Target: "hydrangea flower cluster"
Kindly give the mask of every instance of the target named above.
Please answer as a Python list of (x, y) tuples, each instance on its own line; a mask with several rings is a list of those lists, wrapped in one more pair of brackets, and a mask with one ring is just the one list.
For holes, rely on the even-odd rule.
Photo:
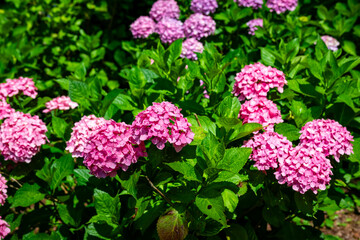
[(328, 119), (319, 119), (306, 123), (305, 126), (301, 130), (300, 143), (303, 148), (309, 149), (313, 149), (322, 153), (326, 156), (333, 156), (338, 163), (341, 155), (349, 155), (353, 153), (353, 147), (350, 141), (353, 141), (353, 137), (347, 129), (334, 120)]
[(80, 157), (84, 157), (84, 153), (88, 139), (96, 128), (106, 123), (106, 120), (103, 118), (98, 118), (93, 115), (89, 115), (91, 116), (83, 116), (81, 120), (79, 122), (75, 123), (73, 129), (72, 127), (73, 132), (71, 133), (71, 137), (67, 144), (66, 150), (67, 150), (71, 153), (74, 158)]
[(155, 32), (155, 28), (156, 24), (150, 17), (146, 16), (141, 16), (137, 19), (130, 25), (130, 29), (132, 33), (134, 38), (146, 38), (150, 35)]
[(7, 103), (5, 99), (1, 99), (0, 102), (0, 119), (8, 118), (11, 114), (15, 112), (16, 111), (12, 108), (11, 108), (10, 104)]
[(104, 178), (107, 176), (115, 177), (120, 167), (125, 172), (131, 164), (137, 162), (138, 157), (146, 155), (144, 142), (141, 142), (139, 147), (134, 147), (131, 140), (133, 133), (128, 125), (124, 123), (118, 123), (113, 120), (108, 120), (102, 125), (96, 128), (89, 137), (84, 150), (84, 165), (87, 166), (92, 174), (99, 178)]
[(25, 114), (21, 112), (15, 112), (8, 118), (3, 122), (0, 128), (0, 150), (5, 160), (11, 160), (16, 163), (20, 162), (24, 162), (29, 163), (31, 159), (40, 149), (41, 145), (45, 144), (47, 138), (45, 134), (47, 130), (45, 123), (37, 116), (32, 116), (29, 114)]
[(281, 113), (278, 109), (275, 103), (265, 98), (254, 98), (242, 104), (239, 114), (239, 118), (243, 119), (243, 123), (259, 123), (263, 125), (265, 129), (269, 131), (273, 131), (274, 124), (283, 122), (281, 117)]
[(278, 14), (282, 13), (288, 10), (290, 11), (294, 11), (296, 8), (298, 4), (298, 1), (296, 0), (268, 0), (266, 4), (266, 6), (271, 10), (269, 11), (274, 11)]
[(257, 19), (254, 19), (247, 22), (246, 24), (249, 28), (248, 34), (251, 35), (255, 35), (255, 31), (259, 28), (256, 27), (260, 26), (258, 27), (263, 27), (263, 19), (259, 19), (261, 18)]
[(151, 139), (152, 143), (157, 146), (158, 149), (162, 149), (165, 147), (165, 143), (168, 142), (172, 144), (177, 152), (178, 152), (186, 145), (192, 142), (194, 135), (190, 128), (191, 124), (183, 116), (180, 112), (181, 109), (178, 108), (170, 102), (163, 102), (159, 103), (155, 103), (137, 115), (132, 125), (134, 132), (134, 141), (138, 144), (142, 141), (149, 140)]
[(190, 9), (195, 13), (201, 13), (205, 15), (209, 15), (210, 13), (214, 13), (218, 7), (217, 1), (215, 0), (192, 0), (191, 3)]
[(216, 27), (216, 23), (215, 22), (210, 16), (206, 16), (200, 13), (193, 13), (186, 21), (185, 19), (184, 26), (185, 36), (189, 38), (193, 37), (194, 38), (198, 40), (199, 40), (204, 37), (207, 37), (215, 32)]
[(1, 220), (1, 215), (0, 218), (0, 239), (4, 239), (10, 232), (9, 224), (7, 222), (2, 219)]
[(5, 204), (5, 200), (6, 200), (8, 196), (7, 195), (7, 187), (6, 183), (7, 183), (6, 179), (0, 174), (0, 205), (4, 206), (3, 205)]
[(294, 190), (304, 194), (306, 191), (311, 190), (316, 194), (318, 190), (325, 190), (331, 179), (332, 171), (331, 172), (332, 167), (329, 159), (326, 158), (324, 154), (313, 149), (307, 149), (300, 145), (290, 151), (289, 155), (286, 159), (280, 158), (279, 161), (279, 167), (275, 173), (276, 178), (280, 184), (286, 184)]
[(232, 93), (239, 98), (240, 101), (257, 97), (266, 97), (268, 91), (272, 88), (277, 88), (279, 92), (283, 92), (283, 87), (287, 82), (285, 76), (283, 72), (275, 68), (269, 66), (265, 66), (259, 62), (245, 66), (236, 76), (235, 79), (236, 81)]
[(321, 39), (322, 39), (329, 50), (336, 51), (338, 50), (338, 46), (340, 45), (339, 41), (338, 41), (334, 38), (330, 36), (326, 35), (322, 36), (321, 35)]
[(1, 83), (0, 86), (0, 97), (2, 98), (11, 97), (15, 95), (19, 94), (19, 92), (23, 92), (23, 94), (32, 98), (35, 99), (38, 93), (37, 94), (37, 89), (35, 86), (32, 78), (22, 77), (17, 78), (19, 79), (6, 79), (6, 83)]
[(274, 169), (278, 168), (278, 161), (282, 160), (288, 157), (289, 152), (292, 150), (292, 143), (285, 137), (275, 132), (267, 131), (261, 134), (257, 134), (252, 138), (244, 143), (243, 147), (248, 147), (253, 149), (253, 150), (250, 156), (251, 160), (255, 161), (254, 166), (258, 168), (258, 170), (265, 170)]
[(248, 7), (252, 7), (254, 9), (262, 8), (263, 2), (263, 0), (235, 0), (233, 1), (239, 5), (237, 6)]
[(62, 96), (55, 98), (50, 101), (46, 103), (45, 102), (46, 109), (42, 111), (45, 113), (51, 112), (51, 111), (56, 109), (63, 110), (69, 110), (70, 108), (73, 109), (77, 107), (78, 107), (78, 103), (71, 101), (70, 97), (66, 96)]
[(160, 21), (162, 18), (167, 17), (175, 19), (178, 19), (180, 15), (180, 10), (175, 0), (158, 0), (153, 4), (151, 9), (149, 13), (150, 17), (156, 21)]
[(176, 40), (180, 38), (185, 38), (183, 24), (181, 21), (167, 17), (163, 17), (160, 22), (158, 22), (155, 28), (155, 32), (159, 34), (160, 38), (163, 43), (171, 43)]
[(191, 60), (196, 60), (198, 59), (196, 54), (194, 53), (202, 53), (204, 49), (204, 47), (202, 43), (198, 41), (194, 38), (187, 38), (182, 44), (182, 51), (180, 57), (185, 58), (187, 58)]

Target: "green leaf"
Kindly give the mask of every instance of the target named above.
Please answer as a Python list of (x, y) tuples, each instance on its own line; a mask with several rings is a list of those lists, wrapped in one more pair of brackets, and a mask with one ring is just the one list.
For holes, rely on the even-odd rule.
[(50, 161), (46, 156), (44, 159), (44, 166), (39, 170), (35, 172), (36, 176), (43, 180), (49, 184), (50, 184), (52, 177), (52, 173), (50, 167)]
[(74, 175), (76, 179), (78, 187), (79, 186), (86, 186), (89, 181), (89, 178), (93, 176), (93, 175), (90, 174), (90, 170), (86, 169), (75, 169), (74, 171)]
[(223, 143), (218, 141), (218, 139), (212, 133), (208, 133), (206, 137), (205, 137), (200, 145), (198, 145), (196, 150), (198, 156), (203, 157), (207, 164), (207, 167), (215, 167), (217, 164), (223, 157), (225, 153), (225, 147)]
[(60, 185), (63, 178), (73, 173), (74, 165), (74, 161), (71, 155), (72, 154), (67, 154), (58, 159), (56, 159), (52, 165), (51, 170), (53, 172), (53, 176), (50, 184), (50, 188), (53, 190), (53, 194), (55, 192), (56, 188)]
[(275, 131), (280, 134), (284, 136), (290, 141), (294, 141), (298, 140), (301, 134), (300, 135), (300, 130), (293, 125), (291, 124), (284, 123), (280, 123), (275, 126)]
[(130, 175), (123, 172), (119, 175), (116, 176), (116, 178), (121, 184), (121, 186), (127, 190), (129, 194), (130, 194), (135, 198), (137, 198), (137, 186), (136, 186), (140, 176), (141, 171), (136, 171)]
[(85, 80), (86, 72), (86, 68), (84, 62), (81, 62), (81, 64), (79, 64), (79, 66), (76, 70), (73, 75), (76, 79), (81, 80)]
[(228, 143), (237, 140), (250, 134), (256, 131), (258, 131), (262, 129), (262, 125), (258, 123), (247, 123), (235, 129), (234, 130), (230, 135), (229, 140), (226, 142)]
[(53, 129), (56, 135), (60, 138), (64, 139), (64, 135), (66, 130), (68, 126), (67, 122), (64, 119), (60, 118), (57, 117), (53, 115), (52, 118), (52, 123)]
[(239, 201), (239, 196), (238, 198), (237, 194), (232, 191), (228, 189), (224, 189), (224, 190), (221, 194), (224, 202), (224, 206), (231, 212), (234, 212), (236, 208)]
[(303, 194), (296, 192), (294, 193), (294, 197), (297, 208), (303, 213), (311, 216), (314, 214), (313, 205), (313, 201), (317, 200), (316, 199), (315, 195), (311, 192), (309, 191), (304, 194)]
[(118, 195), (117, 195), (113, 198), (107, 193), (101, 190), (95, 188), (94, 193), (94, 199), (95, 199), (94, 203), (97, 214), (103, 217), (105, 217), (109, 219), (112, 223), (116, 224), (119, 222), (120, 216), (120, 209), (121, 205), (120, 200)]
[(135, 104), (131, 97), (127, 95), (119, 93), (115, 98), (112, 103), (113, 105), (117, 107), (121, 110), (124, 110), (131, 111), (135, 109), (134, 104), (135, 106)]
[(80, 105), (82, 105), (86, 107), (88, 107), (90, 106), (89, 102), (87, 98), (89, 90), (88, 85), (84, 82), (72, 80), (69, 85), (69, 97), (70, 97), (72, 101), (76, 102)]
[(250, 155), (252, 151), (251, 148), (245, 148), (239, 147), (241, 148), (234, 148), (226, 149), (225, 152), (224, 158), (220, 161), (217, 167), (217, 168), (227, 170), (232, 172), (237, 173), (241, 170), (249, 158)]
[(344, 41), (343, 49), (348, 53), (355, 56), (357, 55), (356, 50), (356, 46), (353, 42), (349, 41)]
[(225, 209), (224, 203), (221, 194), (218, 193), (218, 195), (209, 196), (203, 194), (199, 194), (196, 198), (195, 200), (195, 204), (199, 209), (200, 211), (216, 221), (220, 223), (224, 226), (226, 226), (226, 217), (224, 213)]
[(195, 181), (202, 182), (202, 178), (200, 173), (197, 170), (195, 166), (196, 164), (196, 159), (189, 159), (188, 161), (184, 161), (180, 162), (180, 161), (168, 163), (164, 163), (167, 165), (177, 172), (179, 172), (184, 175), (184, 178), (190, 181)]
[(14, 196), (14, 200), (11, 206), (11, 208), (18, 207), (18, 206), (23, 207), (27, 207), (33, 204), (38, 202), (44, 198), (46, 194), (42, 193), (39, 191), (41, 187), (37, 184), (36, 183), (32, 185), (27, 183), (25, 183), (21, 188), (17, 190)]
[(261, 58), (265, 65), (272, 66), (274, 65), (276, 57), (267, 49), (265, 48), (261, 48)]
[(83, 211), (79, 211), (79, 209), (72, 207), (71, 204), (66, 204), (68, 205), (57, 203), (57, 207), (59, 215), (61, 219), (65, 224), (70, 225), (75, 227), (79, 226), (79, 225), (81, 221), (81, 212)]
[(167, 61), (166, 61), (169, 68), (176, 59), (180, 57), (182, 49), (182, 39), (178, 39), (172, 43), (167, 51), (169, 51), (169, 55)]
[(222, 117), (233, 118), (238, 118), (238, 116), (241, 106), (240, 102), (237, 97), (227, 96), (221, 102), (218, 108), (217, 109), (217, 114)]
[(184, 240), (188, 233), (188, 224), (184, 216), (174, 209), (171, 209), (164, 215), (159, 218), (157, 224), (157, 232), (160, 239), (161, 240), (166, 240), (170, 239), (175, 240)]

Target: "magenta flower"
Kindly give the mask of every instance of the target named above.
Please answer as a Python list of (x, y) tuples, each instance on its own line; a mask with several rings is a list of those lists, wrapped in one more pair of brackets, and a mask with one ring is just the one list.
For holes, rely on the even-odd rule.
[(39, 152), (41, 145), (45, 144), (47, 139), (45, 134), (47, 130), (45, 123), (37, 116), (32, 116), (29, 114), (25, 114), (21, 112), (15, 112), (8, 118), (3, 122), (0, 128), (0, 150), (5, 160), (11, 160), (16, 163), (20, 162), (24, 162), (29, 163), (34, 155)]
[(11, 114), (15, 112), (16, 111), (12, 108), (11, 108), (10, 104), (7, 103), (5, 99), (0, 99), (0, 119), (8, 118)]
[(256, 27), (260, 26), (258, 27), (263, 27), (263, 19), (255, 19), (251, 20), (246, 23), (249, 28), (248, 34), (253, 35), (255, 35), (255, 31), (259, 28)]
[(278, 163), (279, 159), (285, 159), (288, 157), (289, 153), (293, 147), (291, 142), (285, 137), (275, 132), (266, 131), (265, 133), (259, 134), (254, 135), (251, 139), (245, 142), (244, 143), (243, 147), (247, 147), (252, 148), (252, 153), (250, 156), (251, 160), (255, 161), (254, 166), (258, 168), (258, 170), (264, 170), (275, 169), (278, 167)]
[(63, 110), (69, 110), (70, 108), (73, 109), (77, 107), (78, 107), (78, 103), (71, 101), (70, 97), (66, 96), (62, 96), (55, 98), (50, 101), (46, 103), (45, 102), (46, 109), (42, 111), (45, 113), (51, 112), (51, 111), (56, 109)]
[(306, 123), (305, 126), (301, 130), (300, 145), (308, 149), (314, 149), (324, 154), (326, 157), (330, 155), (334, 157), (338, 163), (340, 156), (345, 154), (349, 155), (353, 153), (353, 147), (351, 141), (353, 141), (353, 136), (351, 136), (349, 131), (347, 131), (346, 127), (341, 126), (338, 122), (328, 119), (319, 119)]
[(1, 219), (1, 215), (0, 217), (0, 239), (4, 239), (10, 232), (9, 224), (5, 221)]
[(165, 146), (165, 142), (170, 142), (178, 153), (183, 147), (192, 142), (194, 135), (190, 128), (191, 124), (182, 115), (179, 108), (169, 102), (162, 102), (160, 103), (155, 103), (137, 115), (132, 125), (134, 132), (134, 141), (138, 144), (142, 141), (149, 140), (151, 139), (152, 143), (156, 145), (158, 149), (162, 150)]
[(263, 0), (235, 0), (233, 1), (239, 5), (237, 6), (244, 7), (251, 7), (255, 9), (262, 8), (263, 2)]
[(217, 1), (215, 0), (192, 0), (191, 3), (190, 9), (195, 13), (201, 13), (205, 15), (208, 15), (215, 12), (218, 6)]
[(98, 127), (106, 123), (107, 120), (103, 119), (105, 118), (98, 118), (93, 115), (89, 115), (91, 116), (83, 116), (81, 120), (79, 122), (75, 123), (73, 128), (72, 129), (71, 137), (67, 144), (66, 150), (68, 150), (72, 155), (75, 158), (84, 156), (84, 150), (85, 150), (88, 139), (94, 130)]
[(281, 113), (278, 109), (275, 103), (265, 98), (254, 98), (242, 104), (240, 109), (239, 116), (243, 121), (243, 123), (257, 123), (262, 124), (267, 131), (273, 131), (274, 124), (283, 122), (281, 117)]
[(98, 178), (104, 178), (108, 176), (114, 177), (120, 168), (125, 172), (132, 163), (136, 163), (138, 158), (141, 156), (147, 156), (144, 143), (141, 141), (139, 146), (135, 147), (132, 140), (133, 132), (130, 128), (130, 126), (123, 123), (118, 123), (113, 120), (108, 120), (106, 123), (96, 128), (89, 137), (84, 150), (84, 165), (89, 168), (90, 172)]
[(5, 204), (5, 200), (6, 200), (8, 196), (7, 195), (7, 188), (8, 188), (6, 184), (7, 182), (5, 178), (0, 174), (0, 205), (4, 206), (3, 205)]
[(289, 155), (286, 159), (280, 158), (279, 161), (279, 167), (275, 173), (274, 172), (276, 178), (280, 184), (286, 184), (294, 190), (304, 194), (306, 191), (311, 190), (316, 194), (318, 190), (325, 190), (331, 179), (330, 177), (332, 174), (330, 160), (326, 158), (324, 154), (313, 149), (308, 149), (304, 147), (299, 145), (291, 150)]
[(201, 87), (202, 85), (204, 90), (203, 92), (204, 96), (204, 98), (205, 98), (209, 99), (210, 97), (206, 89), (206, 86), (204, 86), (203, 87), (204, 83), (203, 80), (200, 80), (200, 85)]
[(282, 13), (288, 10), (290, 11), (294, 11), (296, 8), (298, 4), (298, 1), (296, 0), (268, 0), (266, 4), (266, 6), (271, 10), (269, 11), (274, 11), (278, 14)]
[(155, 27), (156, 23), (149, 17), (145, 16), (141, 16), (133, 22), (130, 26), (130, 29), (132, 33), (134, 38), (146, 38), (150, 35), (155, 32)]
[(17, 79), (6, 79), (6, 83), (1, 83), (0, 86), (0, 94), (1, 98), (4, 98), (13, 96), (19, 94), (19, 92), (23, 92), (24, 95), (29, 96), (34, 99), (35, 99), (38, 93), (37, 94), (37, 89), (35, 86), (32, 78), (27, 78), (20, 77)]
[(180, 56), (180, 57), (185, 58), (187, 58), (191, 60), (196, 60), (198, 59), (196, 54), (194, 53), (202, 53), (204, 49), (204, 47), (202, 43), (198, 41), (194, 38), (188, 38), (190, 39), (186, 39), (182, 44), (182, 52)]
[(184, 26), (185, 36), (188, 38), (192, 38), (192, 37), (198, 40), (199, 40), (204, 37), (208, 37), (209, 35), (214, 34), (216, 28), (216, 24), (214, 20), (209, 16), (206, 16), (200, 13), (194, 13), (184, 22)]
[(167, 17), (175, 19), (178, 19), (180, 15), (180, 10), (175, 0), (158, 0), (153, 4), (151, 9), (149, 13), (150, 17), (156, 21), (160, 21), (162, 18)]
[(279, 92), (283, 92), (283, 88), (285, 84), (287, 84), (284, 73), (281, 71), (276, 69), (269, 66), (265, 66), (259, 62), (245, 66), (236, 76), (235, 79), (236, 81), (232, 93), (239, 98), (240, 101), (253, 98), (260, 97), (266, 97), (268, 91), (272, 88), (277, 88)]
[(171, 43), (180, 38), (185, 38), (183, 24), (181, 21), (174, 19), (166, 17), (165, 17), (161, 19), (161, 21), (156, 24), (155, 31), (157, 33), (160, 35), (160, 38), (163, 43)]
[(330, 36), (326, 35), (322, 36), (321, 37), (321, 38), (324, 42), (328, 49), (332, 51), (336, 51), (338, 50), (338, 46), (340, 45), (339, 41), (338, 41), (334, 38)]

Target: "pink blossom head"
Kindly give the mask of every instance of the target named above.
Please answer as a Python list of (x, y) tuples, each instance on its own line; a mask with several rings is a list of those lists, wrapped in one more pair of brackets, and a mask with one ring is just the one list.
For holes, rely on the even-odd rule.
[(266, 4), (266, 6), (271, 10), (269, 11), (274, 11), (278, 14), (282, 13), (288, 10), (289, 11), (294, 11), (296, 8), (298, 4), (298, 1), (296, 0), (268, 0)]
[(316, 194), (318, 190), (325, 190), (331, 179), (330, 177), (332, 174), (330, 160), (326, 158), (324, 154), (313, 149), (308, 149), (304, 147), (299, 145), (291, 150), (289, 156), (284, 159), (279, 159), (279, 166), (275, 174), (276, 178), (280, 184), (286, 184), (291, 187), (295, 190), (303, 194), (308, 190), (312, 190)]
[(281, 113), (278, 109), (275, 103), (265, 98), (254, 98), (242, 104), (240, 109), (239, 116), (243, 121), (243, 123), (257, 123), (262, 124), (267, 131), (273, 131), (274, 124), (283, 122), (281, 117)]
[(4, 206), (3, 205), (5, 204), (5, 200), (6, 200), (8, 196), (7, 195), (7, 188), (8, 188), (6, 184), (7, 182), (5, 178), (0, 174), (0, 205)]
[(191, 60), (196, 60), (198, 59), (196, 53), (202, 53), (204, 49), (204, 47), (202, 43), (198, 41), (194, 38), (187, 38), (182, 44), (182, 52), (180, 56), (183, 58), (187, 58)]
[(149, 17), (145, 16), (141, 16), (133, 22), (130, 26), (130, 29), (132, 33), (134, 38), (146, 38), (150, 35), (155, 32), (155, 27), (156, 23)]
[(199, 40), (204, 37), (208, 37), (209, 35), (214, 34), (216, 28), (216, 24), (214, 20), (209, 16), (206, 16), (200, 13), (194, 13), (184, 22), (184, 26), (185, 36), (188, 38), (194, 38), (198, 40)]
[(155, 20), (156, 21), (160, 21), (162, 18), (167, 17), (175, 19), (178, 19), (180, 15), (180, 10), (175, 0), (158, 0), (153, 4), (149, 14), (151, 18)]
[(10, 104), (7, 103), (5, 99), (0, 99), (0, 119), (8, 118), (11, 114), (15, 112), (16, 111), (12, 108), (11, 108)]
[(21, 92), (25, 95), (35, 99), (38, 93), (37, 94), (37, 89), (35, 86), (32, 78), (20, 77), (17, 79), (6, 79), (6, 83), (1, 83), (0, 86), (0, 94), (1, 98), (11, 97), (18, 94)]
[(259, 28), (256, 27), (263, 27), (263, 19), (254, 19), (252, 20), (251, 20), (246, 23), (249, 28), (249, 32), (247, 32), (251, 35), (255, 35), (255, 31)]
[(160, 36), (161, 41), (164, 43), (171, 43), (180, 38), (185, 38), (183, 24), (181, 21), (174, 19), (166, 17), (165, 17), (161, 19), (161, 21), (156, 24), (155, 30)]
[(340, 45), (339, 41), (338, 41), (334, 38), (330, 36), (326, 35), (322, 36), (321, 37), (321, 38), (324, 42), (328, 49), (332, 51), (336, 51), (338, 50), (338, 46)]
[(152, 143), (157, 146), (158, 149), (162, 149), (165, 147), (165, 143), (168, 142), (172, 144), (178, 153), (183, 147), (192, 142), (194, 135), (190, 128), (191, 124), (182, 115), (179, 108), (169, 102), (162, 102), (160, 103), (155, 103), (137, 115), (132, 125), (134, 132), (134, 141), (138, 144), (142, 141), (149, 140), (151, 139)]
[(55, 98), (45, 104), (46, 108), (46, 109), (42, 111), (45, 113), (51, 112), (51, 111), (56, 109), (63, 110), (67, 110), (76, 108), (78, 105), (78, 103), (74, 102), (71, 101), (70, 97), (66, 96), (61, 96), (56, 98)]
[(263, 2), (263, 0), (235, 0), (233, 1), (239, 5), (237, 6), (244, 7), (251, 7), (255, 9), (262, 8)]
[(1, 218), (1, 215), (0, 218), (0, 239), (4, 239), (10, 232), (9, 224)]
[(275, 132), (267, 131), (266, 132), (259, 134), (254, 135), (254, 137), (244, 143), (243, 147), (247, 147), (252, 148), (252, 153), (250, 156), (251, 160), (255, 161), (254, 166), (258, 168), (258, 170), (264, 170), (275, 169), (278, 167), (278, 163), (279, 159), (283, 159), (287, 158), (290, 151), (293, 147), (291, 142), (285, 137)]
[(300, 145), (308, 149), (314, 149), (324, 154), (326, 157), (330, 155), (334, 157), (338, 163), (341, 155), (349, 155), (353, 153), (353, 147), (351, 142), (353, 141), (353, 137), (347, 129), (334, 120), (328, 119), (319, 119), (306, 123), (305, 126), (301, 130)]
[(102, 125), (106, 123), (106, 120), (103, 118), (97, 118), (97, 117), (93, 115), (88, 115), (90, 116), (83, 116), (81, 120), (79, 122), (75, 123), (73, 128), (72, 129), (71, 137), (67, 144), (66, 150), (68, 150), (72, 155), (75, 158), (84, 156), (84, 151), (89, 137), (95, 129)]
[(218, 6), (217, 1), (215, 0), (192, 0), (191, 3), (190, 9), (195, 13), (201, 13), (205, 15), (208, 15), (215, 12)]
[(5, 160), (11, 160), (16, 163), (20, 162), (24, 162), (29, 163), (34, 155), (39, 152), (41, 145), (45, 144), (47, 139), (45, 134), (47, 130), (45, 123), (37, 116), (32, 116), (29, 114), (25, 114), (21, 112), (15, 112), (8, 118), (3, 122), (0, 128), (0, 150)]
[(141, 141), (140, 146), (134, 147), (132, 139), (133, 133), (130, 127), (124, 123), (118, 123), (113, 120), (108, 120), (108, 121), (94, 130), (90, 136), (84, 150), (84, 165), (87, 166), (92, 174), (99, 178), (103, 178), (109, 176), (113, 177), (116, 176), (117, 172), (120, 168), (125, 172), (132, 163), (136, 163), (138, 158), (141, 156), (146, 156), (145, 145)]
[(237, 75), (236, 74), (234, 87), (232, 93), (239, 98), (240, 101), (253, 98), (260, 97), (266, 97), (268, 92), (272, 88), (276, 88), (281, 93), (285, 84), (287, 84), (284, 73), (277, 69), (269, 66), (265, 66), (260, 63), (256, 63), (245, 66)]

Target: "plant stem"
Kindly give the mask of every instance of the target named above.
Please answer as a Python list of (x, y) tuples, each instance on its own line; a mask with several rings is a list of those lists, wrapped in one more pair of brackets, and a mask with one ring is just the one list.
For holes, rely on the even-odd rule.
[(145, 177), (149, 183), (152, 188), (158, 193), (162, 196), (161, 197), (173, 207), (175, 207), (174, 205), (169, 198), (164, 195), (152, 182), (145, 174)]

